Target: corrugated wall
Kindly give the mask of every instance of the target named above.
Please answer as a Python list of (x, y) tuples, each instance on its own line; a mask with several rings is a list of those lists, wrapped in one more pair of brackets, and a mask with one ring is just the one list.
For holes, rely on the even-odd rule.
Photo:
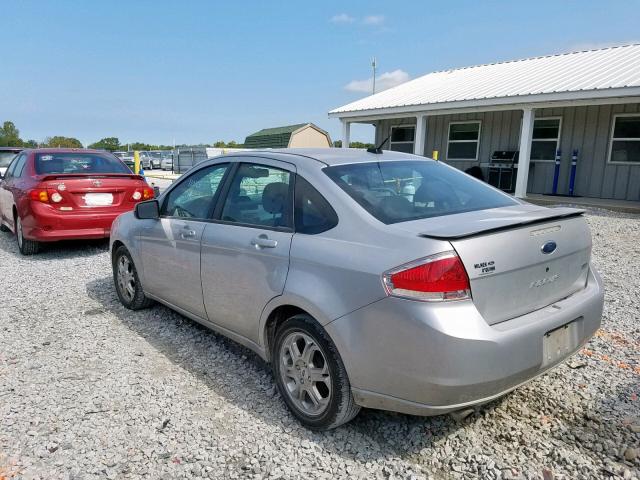
[[(571, 155), (574, 148), (579, 150), (575, 192), (579, 195), (589, 197), (611, 198), (627, 200), (640, 200), (640, 165), (619, 165), (607, 163), (610, 136), (614, 113), (640, 113), (640, 104), (623, 104), (577, 107), (550, 108), (537, 110), (536, 117), (562, 116), (560, 146), (562, 157), (558, 193), (566, 193), (568, 189)], [(448, 124), (453, 121), (481, 120), (481, 131), (478, 161), (451, 161), (450, 164), (463, 170), (471, 166), (488, 161), (493, 150), (518, 150), (522, 111), (516, 110), (435, 116), (428, 117), (425, 153), (429, 157), (434, 149), (440, 151), (440, 159), (446, 160)], [(554, 162), (531, 162), (528, 186), (529, 193), (550, 193), (552, 189)], [(415, 124), (415, 117), (379, 121), (376, 130), (376, 144), (388, 137), (392, 125)]]

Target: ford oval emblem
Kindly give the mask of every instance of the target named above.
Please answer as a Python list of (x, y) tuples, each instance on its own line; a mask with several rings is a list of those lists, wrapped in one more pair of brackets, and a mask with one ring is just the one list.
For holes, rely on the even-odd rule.
[(553, 253), (556, 249), (557, 245), (555, 241), (549, 241), (544, 244), (541, 248), (542, 253), (545, 254), (549, 254)]

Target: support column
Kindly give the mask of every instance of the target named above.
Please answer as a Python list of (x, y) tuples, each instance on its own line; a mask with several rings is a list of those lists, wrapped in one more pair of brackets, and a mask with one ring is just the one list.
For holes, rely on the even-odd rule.
[(414, 154), (424, 156), (425, 154), (426, 131), (427, 119), (427, 115), (418, 115), (416, 118), (416, 125), (414, 147)]
[(515, 190), (515, 196), (519, 198), (526, 198), (530, 160), (532, 136), (534, 119), (534, 109), (530, 108), (524, 108), (523, 111), (522, 123), (520, 137), (518, 166)]
[(342, 148), (349, 148), (350, 140), (350, 122), (346, 121), (345, 119), (341, 119), (342, 125)]

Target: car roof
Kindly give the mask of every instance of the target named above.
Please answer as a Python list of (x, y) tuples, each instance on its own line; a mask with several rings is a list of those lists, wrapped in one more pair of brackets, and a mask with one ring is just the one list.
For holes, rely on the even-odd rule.
[[(321, 148), (287, 148), (283, 149), (272, 149), (243, 151), (235, 152), (224, 155), (224, 157), (235, 156), (240, 156), (245, 157), (252, 156), (259, 157), (276, 158), (293, 163), (307, 163), (311, 160), (322, 163), (328, 166), (347, 164), (388, 161), (415, 160), (430, 160), (425, 157), (406, 153), (384, 150), (380, 154), (370, 153), (363, 149)], [(296, 159), (291, 157), (299, 157)]]
[(110, 153), (103, 150), (90, 149), (76, 148), (38, 148), (34, 149), (29, 149), (25, 151), (36, 153), (97, 153), (101, 154), (106, 153)]

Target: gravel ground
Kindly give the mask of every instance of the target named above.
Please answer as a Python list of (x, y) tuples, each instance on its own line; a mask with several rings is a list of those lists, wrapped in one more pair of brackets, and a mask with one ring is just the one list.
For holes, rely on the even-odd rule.
[(253, 353), (159, 305), (136, 314), (121, 307), (113, 289), (106, 243), (69, 243), (54, 246), (36, 257), (21, 257), (10, 234), (0, 234), (0, 267), (3, 297), (0, 312), (0, 479), (189, 478), (502, 478), (640, 478), (640, 300), (640, 217), (592, 211), (588, 217), (594, 236), (594, 262), (605, 279), (607, 290), (603, 327), (585, 349), (567, 363), (458, 423), (448, 416), (423, 418), (365, 410), (349, 425), (327, 433), (307, 432), (289, 415), (273, 384), (270, 369)]

